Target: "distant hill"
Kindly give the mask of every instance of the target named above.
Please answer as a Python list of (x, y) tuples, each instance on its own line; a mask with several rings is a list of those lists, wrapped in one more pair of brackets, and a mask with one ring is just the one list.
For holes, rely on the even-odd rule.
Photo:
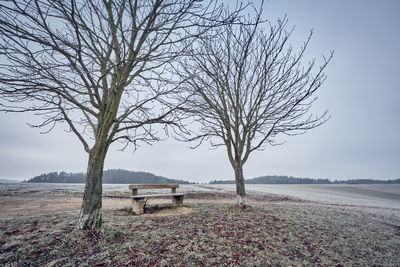
[(16, 180), (4, 179), (0, 179), (0, 183), (20, 183), (21, 181)]
[(335, 181), (332, 183), (339, 183), (356, 184), (398, 184), (400, 183), (400, 179), (390, 180), (386, 180), (368, 179), (348, 179), (350, 180), (340, 181)]
[[(245, 184), (395, 184), (400, 183), (400, 179), (392, 180), (384, 180), (364, 179), (344, 180), (338, 181), (340, 180), (333, 181), (333, 182), (328, 179), (322, 179), (302, 178), (298, 178), (289, 176), (279, 176), (275, 175), (273, 176), (263, 176), (245, 180)], [(235, 180), (215, 180), (210, 182), (210, 184), (235, 184)]]
[[(112, 169), (104, 171), (103, 176), (103, 183), (108, 184), (168, 184), (172, 183), (181, 184), (189, 184), (189, 182), (183, 180), (171, 179), (160, 176), (155, 175), (151, 173), (145, 172), (128, 171), (121, 169)], [(83, 173), (52, 172), (50, 173), (42, 174), (38, 176), (31, 178), (26, 182), (33, 183), (85, 183), (85, 174)]]
[[(258, 177), (250, 179), (246, 179), (245, 182), (247, 184), (327, 184), (332, 183), (327, 179), (318, 179), (304, 178), (300, 178), (284, 176), (279, 176), (275, 175), (273, 176), (266, 176)], [(215, 180), (210, 182), (210, 184), (235, 184), (235, 180), (229, 180), (225, 181), (221, 180)]]
[(284, 176), (261, 176), (263, 177), (258, 177), (250, 179), (245, 182), (248, 184), (328, 184), (331, 182), (327, 179), (318, 179), (304, 178), (300, 178)]

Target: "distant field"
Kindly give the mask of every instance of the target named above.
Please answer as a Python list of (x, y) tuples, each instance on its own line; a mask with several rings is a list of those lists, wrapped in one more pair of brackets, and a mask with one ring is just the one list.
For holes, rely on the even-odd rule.
[[(311, 201), (317, 201), (329, 204), (367, 206), (396, 209), (400, 212), (400, 184), (281, 184), (277, 185), (259, 184), (246, 184), (246, 191), (257, 194), (275, 194), (293, 197)], [(0, 195), (13, 195), (13, 192), (23, 192), (30, 193), (33, 191), (44, 191), (53, 194), (63, 192), (74, 192), (80, 196), (83, 192), (84, 184), (58, 184), (28, 183), (8, 184), (0, 183)], [(223, 184), (221, 185), (180, 185), (179, 191), (185, 192), (200, 191), (204, 192), (221, 191), (235, 192), (235, 184)], [(128, 184), (103, 184), (103, 190), (106, 195), (115, 192), (119, 192), (122, 194), (129, 194)], [(142, 193), (147, 192), (144, 189)]]
[[(368, 206), (387, 208), (391, 208), (400, 209), (400, 184), (392, 184), (388, 185), (384, 184), (345, 184), (323, 185), (276, 185), (254, 184), (248, 184), (246, 187), (248, 191), (263, 193), (269, 193), (289, 196), (312, 201), (320, 201), (325, 203)], [(213, 185), (213, 188), (230, 191), (235, 190), (235, 185), (229, 184), (225, 185)]]

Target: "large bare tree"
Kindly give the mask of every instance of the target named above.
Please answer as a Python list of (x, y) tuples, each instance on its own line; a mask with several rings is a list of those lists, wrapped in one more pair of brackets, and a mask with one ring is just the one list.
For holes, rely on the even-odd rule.
[(177, 74), (181, 77), (181, 86), (187, 99), (184, 110), (193, 119), (199, 130), (193, 130), (185, 137), (185, 141), (197, 141), (199, 146), (205, 140), (210, 141), (213, 147), (225, 146), (229, 160), (234, 170), (238, 205), (246, 205), (246, 196), (243, 172), (243, 167), (252, 152), (265, 148), (267, 144), (276, 145), (276, 137), (280, 134), (292, 135), (302, 133), (324, 123), (328, 117), (326, 112), (319, 116), (313, 116), (309, 111), (316, 98), (315, 94), (326, 78), (323, 72), (333, 54), (325, 58), (321, 66), (316, 67), (315, 59), (304, 66), (301, 62), (311, 37), (312, 31), (297, 53), (288, 42), (294, 28), (286, 30), (288, 21), (286, 17), (273, 25), (260, 20), (260, 11), (255, 19), (242, 24), (231, 24), (215, 30), (212, 34), (201, 39), (193, 45), (191, 55), (183, 61)]
[[(0, 1), (0, 84), (1, 110), (11, 112), (33, 112), (45, 119), (36, 127), (45, 127), (45, 131), (49, 131), (58, 123), (65, 123), (71, 132), (75, 134), (82, 144), (89, 157), (84, 195), (78, 225), (79, 229), (92, 229), (101, 226), (102, 180), (104, 162), (108, 149), (113, 142), (131, 143), (156, 141), (158, 137), (154, 130), (154, 124), (177, 125), (179, 121), (174, 112), (178, 104), (168, 98), (174, 89), (166, 78), (166, 65), (182, 54), (191, 42), (211, 28), (225, 23), (221, 18), (222, 7), (214, 1), (178, 0), (68, 0), (30, 0)], [(230, 21), (237, 14), (233, 13), (226, 21)]]

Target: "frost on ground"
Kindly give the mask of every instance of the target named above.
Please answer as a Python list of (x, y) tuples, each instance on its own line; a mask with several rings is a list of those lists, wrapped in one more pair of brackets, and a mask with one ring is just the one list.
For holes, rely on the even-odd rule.
[[(77, 218), (77, 211), (69, 211), (15, 218), (4, 218), (0, 220), (0, 266), (18, 266), (22, 265), (43, 266), (91, 265), (104, 266), (166, 266), (170, 265), (221, 266), (234, 265), (251, 266), (279, 265), (286, 266), (348, 266), (357, 265), (400, 266), (400, 218), (398, 210), (381, 210), (352, 206), (331, 205), (309, 202), (299, 202), (290, 199), (258, 196), (254, 198), (249, 197), (252, 207), (244, 210), (233, 206), (235, 195), (206, 193), (198, 195), (198, 201), (194, 201), (196, 194), (190, 195), (185, 207), (176, 209), (167, 204), (149, 206), (149, 212), (143, 216), (135, 216), (130, 213), (128, 208), (114, 207), (106, 208), (103, 213), (104, 227), (101, 231), (74, 231)], [(211, 198), (213, 202), (202, 200)]]

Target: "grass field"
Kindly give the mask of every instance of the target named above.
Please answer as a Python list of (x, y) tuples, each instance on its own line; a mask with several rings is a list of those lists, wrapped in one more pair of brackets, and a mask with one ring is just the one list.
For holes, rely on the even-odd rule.
[(244, 210), (233, 206), (234, 195), (227, 193), (192, 193), (188, 195), (185, 208), (173, 208), (166, 204), (153, 204), (145, 215), (138, 216), (132, 215), (127, 207), (115, 206), (111, 205), (104, 209), (104, 228), (100, 231), (75, 231), (75, 223), (77, 219), (77, 210), (51, 212), (39, 215), (4, 217), (0, 219), (0, 266), (180, 266), (310, 266), (400, 266), (400, 219), (397, 213), (384, 212), (371, 208), (352, 206), (331, 205), (271, 196), (249, 196), (252, 207)]

